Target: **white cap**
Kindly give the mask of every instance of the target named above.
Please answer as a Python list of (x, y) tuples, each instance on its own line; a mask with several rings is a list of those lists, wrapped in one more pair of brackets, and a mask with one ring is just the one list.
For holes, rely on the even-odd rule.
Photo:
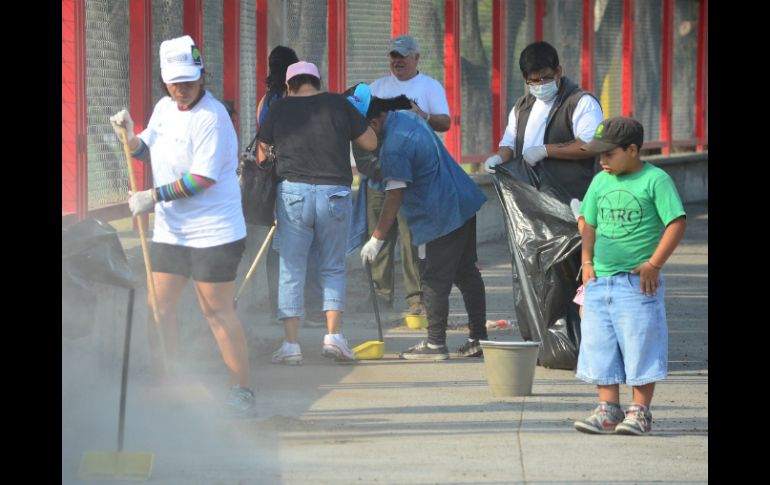
[(192, 39), (188, 34), (184, 36), (164, 41), (160, 44), (160, 53), (159, 51), (161, 74), (164, 83), (173, 83), (195, 81), (199, 79), (203, 68), (203, 62), (200, 52)]

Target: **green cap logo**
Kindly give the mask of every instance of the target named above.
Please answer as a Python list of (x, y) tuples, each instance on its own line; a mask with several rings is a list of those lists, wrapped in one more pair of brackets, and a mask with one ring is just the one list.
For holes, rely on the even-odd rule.
[(603, 124), (599, 124), (597, 128), (595, 133), (594, 138), (599, 138), (597, 139), (603, 138), (603, 132), (605, 125)]
[(192, 50), (192, 54), (193, 64), (197, 65), (201, 65), (202, 64), (200, 52), (197, 47), (198, 46), (192, 45), (191, 48)]

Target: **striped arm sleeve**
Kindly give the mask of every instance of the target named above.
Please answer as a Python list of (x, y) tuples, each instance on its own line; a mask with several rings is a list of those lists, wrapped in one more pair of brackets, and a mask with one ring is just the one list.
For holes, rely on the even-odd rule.
[(188, 173), (181, 178), (169, 184), (155, 188), (157, 201), (170, 201), (183, 198), (187, 198), (199, 193), (215, 184), (215, 180), (195, 174)]

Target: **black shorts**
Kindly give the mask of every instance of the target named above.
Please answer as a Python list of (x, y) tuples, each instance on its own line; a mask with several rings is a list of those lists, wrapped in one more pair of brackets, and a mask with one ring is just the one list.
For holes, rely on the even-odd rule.
[(215, 283), (235, 281), (237, 269), (244, 251), (246, 238), (222, 245), (205, 248), (195, 248), (155, 242), (151, 244), (150, 258), (153, 272), (175, 274), (191, 278), (195, 281)]

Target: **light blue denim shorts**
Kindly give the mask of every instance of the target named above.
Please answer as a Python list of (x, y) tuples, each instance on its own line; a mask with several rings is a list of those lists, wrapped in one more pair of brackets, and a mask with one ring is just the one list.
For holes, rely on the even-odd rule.
[(600, 278), (586, 285), (581, 326), (581, 336), (576, 377), (588, 383), (600, 385), (627, 384), (635, 387), (664, 379), (667, 373), (668, 353), (668, 334), (664, 301), (665, 292), (662, 276), (655, 296), (648, 297), (640, 291), (640, 276), (628, 273), (621, 273)]

